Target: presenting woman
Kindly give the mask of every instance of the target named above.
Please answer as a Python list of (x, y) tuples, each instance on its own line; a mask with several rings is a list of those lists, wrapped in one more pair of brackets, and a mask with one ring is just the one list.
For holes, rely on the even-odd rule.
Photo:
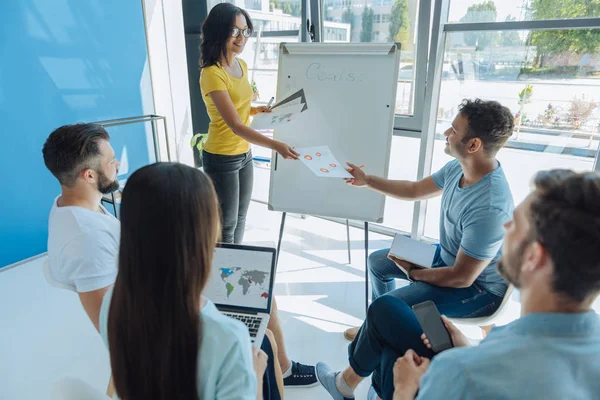
[(250, 116), (263, 112), (271, 112), (267, 107), (251, 107), (253, 92), (248, 79), (248, 72), (246, 63), (238, 57), (252, 33), (252, 23), (246, 11), (230, 3), (220, 3), (212, 9), (202, 27), (200, 87), (210, 120), (208, 138), (203, 151), (203, 162), (204, 170), (213, 181), (218, 195), (222, 214), (222, 241), (228, 243), (241, 243), (243, 239), (246, 217), (252, 193), (253, 179), (252, 154), (250, 148), (250, 143), (274, 150), (286, 159), (298, 159), (298, 153), (285, 143), (268, 138), (249, 127)]

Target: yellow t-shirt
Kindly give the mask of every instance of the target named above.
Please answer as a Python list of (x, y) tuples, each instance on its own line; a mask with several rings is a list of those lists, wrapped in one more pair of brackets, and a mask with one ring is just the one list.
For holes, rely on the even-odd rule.
[(250, 148), (250, 144), (231, 130), (217, 110), (215, 105), (209, 94), (214, 91), (227, 91), (240, 118), (244, 124), (249, 125), (250, 121), (250, 113), (253, 91), (248, 80), (248, 72), (246, 63), (242, 60), (238, 58), (243, 73), (240, 78), (235, 78), (230, 75), (220, 66), (216, 65), (201, 69), (200, 82), (201, 93), (205, 103), (210, 120), (208, 138), (204, 146), (205, 151), (213, 154), (228, 155), (236, 155), (248, 152)]

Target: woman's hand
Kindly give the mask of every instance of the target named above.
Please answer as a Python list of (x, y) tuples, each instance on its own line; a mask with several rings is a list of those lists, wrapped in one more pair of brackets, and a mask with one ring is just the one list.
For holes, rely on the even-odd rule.
[(293, 148), (282, 142), (276, 141), (275, 140), (275, 144), (273, 146), (273, 150), (274, 150), (278, 153), (285, 159), (289, 159), (298, 160), (299, 154)]
[(265, 106), (260, 106), (256, 107), (251, 107), (251, 116), (262, 113), (271, 113), (272, 111), (269, 107)]
[(268, 355), (262, 350), (258, 348), (253, 348), (253, 364), (255, 373), (258, 381), (262, 381), (267, 367)]
[[(441, 317), (444, 324), (446, 328), (450, 334), (454, 347), (466, 347), (471, 346), (466, 336), (445, 316), (443, 314)], [(431, 349), (431, 345), (424, 332), (421, 336), (423, 342), (427, 348)]]

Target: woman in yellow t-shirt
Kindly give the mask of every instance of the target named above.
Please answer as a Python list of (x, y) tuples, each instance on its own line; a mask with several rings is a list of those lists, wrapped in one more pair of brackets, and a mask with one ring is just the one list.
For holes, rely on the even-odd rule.
[(271, 112), (267, 107), (251, 107), (253, 92), (248, 79), (248, 70), (245, 62), (235, 56), (242, 52), (246, 43), (252, 32), (252, 23), (246, 11), (229, 3), (220, 3), (212, 9), (202, 27), (200, 87), (210, 120), (208, 138), (203, 151), (203, 162), (204, 170), (212, 179), (218, 195), (222, 212), (222, 241), (228, 243), (241, 243), (243, 239), (246, 216), (252, 192), (253, 180), (253, 167), (250, 143), (275, 150), (285, 159), (298, 159), (298, 153), (285, 143), (268, 138), (249, 127), (250, 116), (262, 112)]

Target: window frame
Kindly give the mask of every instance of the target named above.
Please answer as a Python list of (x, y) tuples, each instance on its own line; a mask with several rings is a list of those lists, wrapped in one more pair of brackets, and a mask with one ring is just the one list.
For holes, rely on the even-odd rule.
[[(424, 113), (426, 117), (423, 126), (417, 175), (418, 181), (430, 175), (433, 158), (438, 107), (442, 80), (443, 63), (447, 34), (451, 33), (475, 31), (481, 32), (490, 31), (531, 30), (529, 31), (544, 30), (589, 29), (600, 29), (600, 18), (587, 18), (519, 21), (459, 23), (449, 23), (448, 18), (450, 7), (450, 0), (435, 0), (432, 24), (431, 43), (429, 55), (429, 64), (427, 81), (433, 83), (426, 88)], [(422, 239), (424, 235), (425, 223), (427, 208), (427, 200), (415, 202), (411, 235), (414, 239)], [(600, 171), (600, 145), (595, 158), (594, 170)]]

